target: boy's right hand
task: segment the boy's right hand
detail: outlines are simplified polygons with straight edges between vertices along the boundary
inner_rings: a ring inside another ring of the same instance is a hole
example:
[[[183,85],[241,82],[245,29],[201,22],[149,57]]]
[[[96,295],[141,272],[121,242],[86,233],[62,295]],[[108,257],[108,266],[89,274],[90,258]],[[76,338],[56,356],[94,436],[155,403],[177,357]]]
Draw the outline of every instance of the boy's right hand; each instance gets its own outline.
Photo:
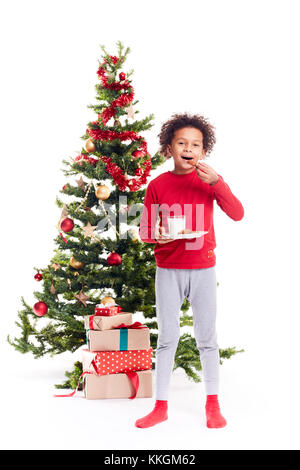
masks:
[[[170,238],[162,237],[162,234],[165,233],[165,229],[164,228],[159,226],[158,231],[155,236],[157,243],[163,244],[168,243],[175,240],[175,239]]]

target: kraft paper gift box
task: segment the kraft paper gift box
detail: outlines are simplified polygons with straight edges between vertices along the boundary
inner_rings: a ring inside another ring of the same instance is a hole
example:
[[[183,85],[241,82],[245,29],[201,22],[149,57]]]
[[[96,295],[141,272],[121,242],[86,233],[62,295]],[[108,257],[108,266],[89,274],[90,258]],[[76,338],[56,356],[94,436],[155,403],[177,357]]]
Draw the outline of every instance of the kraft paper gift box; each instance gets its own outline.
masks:
[[[152,367],[152,347],[147,350],[111,351],[103,351],[93,352],[86,349],[82,349],[82,366],[84,372],[90,372],[99,375],[104,375],[151,369]]]
[[[137,328],[133,329],[129,328],[114,329],[102,331],[92,330],[87,330],[87,343],[89,351],[113,351],[142,350],[146,350],[150,348],[150,331],[148,327],[141,328]]]
[[[122,322],[126,325],[132,325],[132,313],[128,312],[124,312],[124,313],[116,315],[110,316],[99,316],[93,315],[84,317],[85,329],[96,330],[109,330],[116,326],[120,325]]]
[[[86,399],[95,399],[118,398],[132,398],[135,393],[135,389],[129,377],[124,373],[120,373],[116,374],[112,374],[103,376],[93,374],[89,374],[85,376],[83,385],[84,395]],[[152,370],[144,370],[136,372],[138,376],[139,380],[138,388],[136,393],[135,398],[148,398],[152,397]]]

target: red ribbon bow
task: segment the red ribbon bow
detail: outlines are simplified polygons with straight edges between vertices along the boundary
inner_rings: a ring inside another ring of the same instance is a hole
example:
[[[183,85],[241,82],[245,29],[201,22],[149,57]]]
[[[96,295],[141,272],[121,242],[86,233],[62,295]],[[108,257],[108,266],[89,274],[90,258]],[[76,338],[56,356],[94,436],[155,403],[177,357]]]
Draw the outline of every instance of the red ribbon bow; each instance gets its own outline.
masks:
[[[123,323],[117,326],[113,326],[112,328],[117,329],[123,328],[130,329],[134,329],[147,328],[147,326],[137,321],[137,322],[134,323],[130,325],[127,325]]]

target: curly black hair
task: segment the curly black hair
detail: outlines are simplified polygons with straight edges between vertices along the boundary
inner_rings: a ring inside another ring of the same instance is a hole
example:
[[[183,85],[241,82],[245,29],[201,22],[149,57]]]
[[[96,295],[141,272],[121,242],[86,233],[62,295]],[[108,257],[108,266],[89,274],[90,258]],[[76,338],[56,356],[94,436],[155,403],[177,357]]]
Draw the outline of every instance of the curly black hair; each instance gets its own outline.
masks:
[[[208,121],[204,116],[195,114],[196,115],[192,115],[187,113],[181,114],[173,114],[169,120],[162,125],[160,133],[158,134],[160,146],[159,153],[165,157],[166,159],[171,158],[167,153],[167,147],[171,142],[173,137],[176,130],[181,129],[185,127],[193,127],[198,129],[202,132],[203,138],[203,147],[206,152],[206,156],[211,152],[216,142],[215,131],[214,132],[215,127],[211,124]]]

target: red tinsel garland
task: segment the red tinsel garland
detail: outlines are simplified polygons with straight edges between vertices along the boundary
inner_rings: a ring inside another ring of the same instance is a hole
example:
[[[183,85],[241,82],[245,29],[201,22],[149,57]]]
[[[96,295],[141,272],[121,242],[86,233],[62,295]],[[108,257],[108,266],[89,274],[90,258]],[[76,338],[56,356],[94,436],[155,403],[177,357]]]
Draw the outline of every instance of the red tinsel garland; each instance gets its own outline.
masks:
[[[148,155],[147,144],[143,138],[133,131],[118,132],[114,131],[98,129],[92,129],[88,128],[86,131],[93,140],[100,140],[111,141],[116,139],[123,140],[141,141],[140,146],[132,155],[136,158],[144,158],[144,161],[141,161],[141,166],[135,170],[135,178],[128,179],[127,175],[124,175],[122,169],[107,156],[100,156],[101,160],[106,163],[106,171],[112,175],[115,184],[124,192],[127,187],[131,191],[136,191],[147,182],[147,177],[150,173],[152,165],[150,153]],[[108,78],[106,75],[106,69],[104,65],[109,62],[105,58],[97,72],[98,76],[102,83],[103,87],[114,90],[125,90],[130,92],[124,93],[112,102],[110,106],[105,109],[100,115],[103,125],[116,114],[116,107],[126,107],[133,99],[134,95],[134,91],[128,80],[124,78],[120,82],[108,83]],[[118,63],[119,58],[115,56],[109,56],[114,64]],[[121,78],[125,77],[125,73],[120,73],[119,77]],[[98,120],[91,123],[98,127]]]

